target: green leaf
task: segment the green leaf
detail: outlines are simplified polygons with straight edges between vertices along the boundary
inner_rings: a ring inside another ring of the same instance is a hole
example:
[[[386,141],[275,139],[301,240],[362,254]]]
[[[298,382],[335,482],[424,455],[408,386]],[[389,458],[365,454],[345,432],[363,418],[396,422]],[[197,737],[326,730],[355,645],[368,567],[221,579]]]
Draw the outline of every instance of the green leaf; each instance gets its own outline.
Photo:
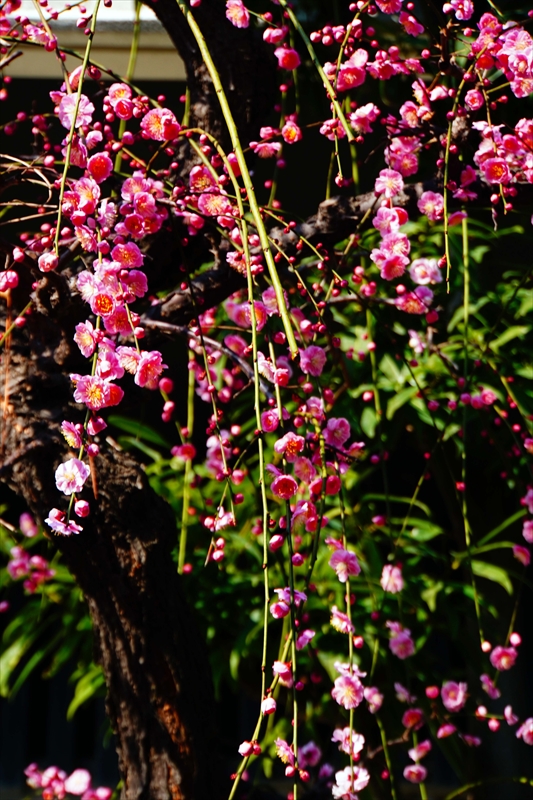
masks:
[[[155,462],[162,460],[162,455],[157,451],[135,438],[128,436],[120,436],[118,439],[118,444],[126,450],[132,447],[138,449],[150,458]]]
[[[95,695],[98,690],[103,686],[105,682],[103,672],[99,666],[92,664],[86,673],[78,681],[75,688],[74,697],[67,710],[67,720],[71,720],[77,710],[82,704]]]
[[[133,435],[139,439],[143,439],[152,443],[166,448],[170,448],[171,444],[158,433],[158,432],[148,425],[141,423],[136,420],[119,415],[112,415],[108,417],[108,422],[121,430]]]
[[[416,507],[423,511],[428,517],[431,515],[431,511],[429,507],[418,499],[413,500],[413,498],[409,497],[393,495],[386,495],[382,493],[367,493],[360,499],[363,503],[370,500],[379,500],[392,503],[400,503]],[[413,520],[413,522],[418,522],[418,520]]]
[[[437,594],[444,588],[444,583],[440,582],[437,582],[421,592],[420,595],[432,613],[436,611]]]
[[[512,524],[527,514],[526,509],[521,509],[509,517],[503,522],[484,536],[479,540],[478,545],[482,545],[486,543],[492,539]]]
[[[363,410],[360,421],[361,428],[364,434],[370,438],[374,438],[375,432],[377,425],[377,419],[374,408],[367,407]]]
[[[510,341],[518,337],[523,337],[531,330],[531,326],[510,326],[497,338],[489,343],[489,348],[495,352],[497,352],[499,348],[506,344]]]
[[[471,564],[474,575],[478,576],[499,584],[506,590],[509,595],[513,595],[513,586],[507,572],[502,568],[489,563],[477,560],[472,560]]]
[[[386,416],[387,420],[391,420],[397,410],[411,399],[416,396],[419,388],[415,387],[409,386],[396,393],[389,401],[387,405]]]

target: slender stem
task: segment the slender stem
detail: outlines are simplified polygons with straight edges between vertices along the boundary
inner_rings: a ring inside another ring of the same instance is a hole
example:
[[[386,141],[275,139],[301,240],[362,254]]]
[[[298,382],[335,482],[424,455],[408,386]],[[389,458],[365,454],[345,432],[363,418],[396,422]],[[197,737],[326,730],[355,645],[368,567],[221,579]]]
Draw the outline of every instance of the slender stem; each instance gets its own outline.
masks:
[[[257,200],[249,170],[246,162],[235,122],[219,75],[206,42],[185,0],[176,0],[195,38],[215,88],[224,118],[227,126],[246,190],[251,213],[259,236],[263,253],[275,292],[278,306],[291,355],[294,359],[298,353],[298,348],[288,311],[285,305],[283,291],[274,260],[268,241],[268,236]]]
[[[387,769],[389,773],[390,787],[392,800],[397,800],[396,788],[395,787],[392,767],[386,734],[384,727],[379,715],[377,713],[375,717],[379,728]]]
[[[187,459],[185,467],[183,489],[183,503],[178,558],[178,573],[182,574],[185,562],[186,554],[187,536],[189,512],[190,487],[193,471],[191,459]],[[188,371],[187,417],[188,438],[192,437],[194,422],[194,405],[195,375],[193,370]],[[189,358],[193,357],[192,352],[189,350]]]
[[[76,125],[82,93],[85,74],[88,65],[97,19],[100,2],[100,0],[96,0],[92,18],[86,47],[80,75],[76,99],[76,103],[67,142],[67,150],[65,158],[65,163],[60,186],[60,194],[58,204],[58,211],[54,244],[54,251],[57,256],[59,252],[59,242],[62,212],[62,206],[70,160]]]
[[[126,83],[131,83],[134,75],[137,58],[141,27],[140,17],[142,5],[141,0],[136,0],[135,5],[135,15],[133,25],[133,31],[129,59],[126,74]],[[122,164],[122,151],[119,151],[115,157],[114,172],[120,172]],[[117,139],[120,141],[126,130],[127,120],[121,119],[119,126]]]

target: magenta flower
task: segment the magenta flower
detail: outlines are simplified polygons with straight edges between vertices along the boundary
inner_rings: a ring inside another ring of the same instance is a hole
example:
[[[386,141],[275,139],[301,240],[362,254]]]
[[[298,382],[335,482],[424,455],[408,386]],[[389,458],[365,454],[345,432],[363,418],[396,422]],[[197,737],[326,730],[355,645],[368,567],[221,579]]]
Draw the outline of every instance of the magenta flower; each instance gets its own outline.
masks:
[[[433,284],[442,282],[443,278],[442,273],[438,266],[436,259],[419,258],[412,261],[409,273],[412,280],[419,285]]]
[[[89,320],[84,323],[79,323],[76,327],[76,332],[73,338],[83,355],[87,358],[93,354],[96,346],[96,339],[94,334],[95,332],[92,324]]]
[[[348,766],[341,771],[335,773],[335,777],[336,785],[333,786],[331,790],[333,798],[345,800],[356,800],[357,796],[355,793],[363,790],[368,784],[370,780],[370,775],[367,770],[361,767],[354,766],[352,767]]]
[[[77,103],[77,94],[71,94],[69,95],[64,95],[59,104],[59,119],[61,123],[66,129],[71,130]],[[86,96],[82,94],[80,100],[74,128],[90,124],[95,108]]]
[[[430,740],[424,740],[415,747],[410,749],[408,752],[409,757],[414,761],[417,762],[427,755],[432,749],[432,745]]]
[[[418,708],[411,708],[404,712],[402,719],[402,723],[406,729],[412,730],[411,729],[417,730],[423,725],[424,719],[422,710]]]
[[[340,582],[345,584],[350,576],[355,576],[359,574],[361,570],[356,554],[343,548],[339,548],[334,551],[329,561],[329,566],[334,569]]]
[[[226,5],[226,17],[236,28],[247,28],[249,25],[250,17],[247,9],[242,2],[242,0],[227,0]]]
[[[289,745],[284,739],[277,738],[275,741],[277,756],[281,759],[282,763],[293,765],[294,763],[294,753],[291,745]]]
[[[55,478],[57,489],[67,495],[81,491],[85,482],[89,476],[90,472],[89,468],[83,462],[76,458],[72,458],[60,465],[55,472]]]
[[[296,649],[301,650],[305,648],[311,641],[315,635],[315,631],[307,629],[298,634],[296,641]]]
[[[278,60],[278,64],[279,68],[289,70],[294,70],[301,64],[300,58],[296,50],[286,47],[284,45],[275,49],[274,54]]]
[[[353,709],[360,705],[364,697],[364,689],[358,677],[354,675],[342,675],[335,680],[331,694],[334,700],[348,710]]]
[[[448,711],[453,712],[457,712],[462,709],[466,702],[467,696],[467,684],[462,682],[458,684],[452,681],[448,681],[443,684],[441,691],[441,697],[443,704]]]
[[[419,764],[413,764],[409,765],[404,769],[403,774],[406,779],[412,783],[420,783],[424,781],[427,776],[427,772],[426,768]]]
[[[414,654],[414,643],[411,637],[409,629],[404,629],[399,623],[390,621],[385,624],[391,631],[391,638],[389,642],[389,647],[393,654],[402,660]]]
[[[110,404],[111,396],[110,383],[97,376],[82,376],[77,381],[74,393],[74,401],[85,404],[90,410],[98,410]]]
[[[383,194],[385,198],[389,199],[400,193],[403,190],[404,182],[401,174],[393,169],[385,169],[380,171],[379,175],[375,182],[375,190],[376,194]]]
[[[146,351],[141,353],[134,380],[137,385],[141,387],[145,386],[150,389],[157,389],[159,378],[163,370],[167,365],[163,364],[161,352],[157,351]]]
[[[350,436],[351,432],[350,425],[347,419],[343,418],[335,418],[331,417],[328,421],[326,428],[324,431],[324,439],[327,445],[337,448],[341,448]]]
[[[77,427],[72,423],[67,421],[63,421],[61,425],[61,430],[63,435],[70,447],[78,449],[81,445],[82,441],[80,433]]]
[[[455,733],[457,729],[453,724],[449,723],[444,723],[437,731],[437,738],[442,739],[440,738],[445,738]]]
[[[288,499],[294,496],[298,489],[298,485],[296,481],[292,476],[281,474],[274,479],[271,486],[272,492],[277,496],[283,499]]]
[[[141,122],[141,130],[146,137],[157,141],[169,141],[175,139],[178,135],[180,130],[180,126],[175,116],[169,109],[161,108],[156,108],[149,111],[143,118]]]
[[[330,624],[338,631],[342,633],[353,633],[355,629],[347,614],[338,610],[337,606],[333,606],[331,612]]]
[[[377,687],[366,687],[364,690],[364,697],[368,704],[369,712],[373,714],[377,712],[381,707],[383,703],[384,698],[383,694],[379,691]]]
[[[345,62],[341,66],[338,73],[336,89],[340,92],[347,91],[360,85],[365,82],[366,74],[365,67],[368,60],[368,54],[365,49],[361,48],[354,52],[352,56]]]
[[[403,590],[404,584],[401,568],[390,564],[388,564],[383,566],[382,575],[380,581],[382,587],[384,591],[394,594],[401,592]]]
[[[517,738],[522,738],[526,744],[533,745],[533,717],[525,720],[525,722],[520,726],[516,732]]]
[[[361,752],[364,746],[365,742],[364,736],[353,731],[352,732],[352,743],[350,748],[350,727],[346,727],[343,729],[335,729],[332,736],[331,741],[338,742],[339,750],[349,755],[351,751],[354,758]]]
[[[501,671],[510,669],[514,666],[518,653],[514,647],[508,647],[496,646],[490,654],[490,661],[493,667]]]
[[[283,454],[288,462],[291,463],[295,461],[298,455],[303,449],[305,445],[305,439],[301,436],[288,432],[274,444],[274,451],[279,454]]]
[[[80,533],[83,529],[73,521],[66,521],[66,514],[58,509],[54,508],[49,512],[49,516],[45,520],[45,521],[53,531],[61,535],[69,536],[74,533],[75,534]]]
[[[277,410],[269,409],[261,414],[261,426],[263,431],[269,433],[275,431],[279,425],[279,416]]]
[[[142,267],[144,258],[139,248],[136,244],[130,242],[123,244],[117,244],[111,252],[111,256],[115,262],[116,261],[124,268],[133,268]]]
[[[494,684],[493,680],[486,674],[481,674],[480,679],[483,690],[488,694],[491,699],[497,699],[501,696],[501,692]]]
[[[320,376],[326,363],[326,354],[323,348],[314,345],[310,345],[307,349],[300,351],[300,365],[303,372],[316,377]]]

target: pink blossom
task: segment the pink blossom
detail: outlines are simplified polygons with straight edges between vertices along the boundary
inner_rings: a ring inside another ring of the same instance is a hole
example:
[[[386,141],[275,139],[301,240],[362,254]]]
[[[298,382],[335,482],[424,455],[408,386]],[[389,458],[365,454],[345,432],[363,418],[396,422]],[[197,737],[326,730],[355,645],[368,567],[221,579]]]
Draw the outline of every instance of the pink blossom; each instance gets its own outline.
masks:
[[[272,668],[274,676],[277,676],[280,683],[284,686],[290,688],[293,684],[293,679],[292,670],[290,664],[283,662],[279,661],[275,661]]]
[[[266,697],[262,702],[261,706],[261,710],[262,714],[267,715],[273,714],[276,710],[276,700],[272,697]]]
[[[533,745],[533,717],[532,717],[525,720],[524,723],[520,726],[516,732],[516,737],[521,738],[526,744]]]
[[[445,3],[443,6],[443,13],[450,13],[455,12],[456,19],[463,21],[469,20],[474,12],[474,5],[472,0],[450,0],[450,2]]]
[[[394,682],[394,688],[396,693],[396,697],[400,702],[405,703],[412,704],[417,701],[417,697],[409,692],[408,689],[398,682]]]
[[[17,288],[19,280],[17,272],[13,270],[5,270],[4,272],[0,272],[0,292],[6,292],[7,290]]]
[[[58,265],[59,261],[58,257],[54,252],[44,253],[38,257],[38,265],[41,272],[46,272],[50,271],[55,270]]]
[[[330,624],[338,631],[344,633],[353,633],[355,629],[347,614],[338,610],[337,606],[333,606],[331,612]]]
[[[359,734],[352,730],[352,742],[350,747],[350,727],[346,727],[343,729],[335,729],[332,736],[331,741],[339,743],[339,750],[349,755],[351,751],[354,758],[362,751],[365,743],[365,739],[363,735]]]
[[[61,425],[61,430],[63,435],[70,447],[78,449],[81,445],[82,441],[80,433],[77,427],[72,423],[67,421],[63,421]]]
[[[118,244],[116,245],[111,252],[112,259],[120,264],[124,268],[137,268],[143,266],[144,257],[139,248],[135,243],[129,242],[130,243]]]
[[[359,134],[372,132],[371,123],[375,122],[380,114],[381,113],[378,107],[372,103],[368,103],[356,109],[356,110],[348,116],[354,130]]]
[[[343,706],[347,710],[356,708],[362,701],[364,697],[364,691],[361,682],[357,676],[351,675],[342,675],[335,680],[331,694],[333,698],[338,704]]]
[[[404,584],[401,568],[390,564],[383,565],[382,575],[380,581],[382,587],[384,591],[394,594],[401,592],[403,590]]]
[[[419,23],[413,16],[407,13],[402,11],[399,16],[399,20],[405,31],[410,35],[415,37],[421,35],[424,31],[424,26]]]
[[[302,650],[311,642],[315,635],[315,630],[307,629],[298,634],[296,641],[296,650]]]
[[[279,419],[278,412],[274,410],[270,409],[261,414],[261,427],[263,431],[269,433],[275,431],[279,425]]]
[[[300,65],[301,61],[297,51],[284,45],[275,49],[274,54],[278,60],[278,67],[282,69],[291,70],[295,70]]]
[[[409,781],[416,784],[425,781],[427,774],[427,769],[419,764],[411,764],[406,766],[403,772],[404,777]]]
[[[71,94],[69,95],[64,95],[59,104],[59,119],[64,128],[69,130],[72,128],[77,104],[77,94]],[[95,107],[83,93],[80,98],[76,119],[74,127],[77,128],[90,124]]]
[[[90,788],[91,780],[91,775],[86,769],[77,769],[65,780],[64,787],[67,792],[74,795],[82,795]]]
[[[156,108],[149,111],[143,118],[141,122],[141,129],[146,137],[158,141],[167,141],[175,139],[178,135],[180,130],[180,126],[176,119],[175,115],[168,109],[162,108]]]
[[[444,723],[446,724],[441,725],[437,731],[437,739],[445,738],[455,733],[457,729],[453,724],[449,723]]]
[[[247,28],[249,25],[250,17],[247,9],[242,2],[242,0],[227,0],[226,5],[226,17],[236,28]]]
[[[276,453],[285,455],[286,460],[290,463],[294,462],[299,454],[303,449],[305,445],[305,439],[301,436],[289,432],[274,443],[274,450]]]
[[[376,194],[384,194],[385,198],[389,199],[400,193],[403,190],[404,186],[402,175],[394,169],[385,169],[380,171],[379,175],[375,182],[375,190]]]
[[[442,218],[444,205],[444,199],[442,195],[431,191],[422,192],[417,204],[419,211],[426,216],[432,221],[437,221]]]
[[[490,661],[493,667],[498,670],[509,670],[514,666],[518,653],[514,647],[509,647],[497,646],[492,651],[490,655]]]
[[[69,536],[74,533],[78,534],[84,529],[71,520],[67,522],[65,513],[54,507],[49,513],[49,515],[45,520],[45,521],[53,531],[61,535]]]
[[[376,0],[376,4],[380,10],[384,13],[389,14],[398,14],[402,8],[403,0]]]
[[[467,696],[467,683],[456,683],[452,681],[448,681],[443,684],[441,691],[441,696],[443,704],[448,711],[452,712],[456,712],[462,709],[466,702]]]
[[[89,320],[83,323],[79,323],[76,327],[76,332],[73,338],[77,344],[82,354],[87,358],[93,354],[96,347],[96,343],[95,332],[92,324]]]
[[[370,775],[367,770],[361,767],[353,766],[354,767],[347,766],[341,771],[335,773],[335,784],[331,790],[333,798],[345,800],[357,800],[357,793],[363,790],[368,784],[370,780]]]
[[[57,489],[67,495],[74,493],[80,492],[90,473],[89,469],[83,462],[76,458],[72,458],[61,464],[57,469],[55,473],[55,478]]]
[[[417,708],[411,708],[406,710],[402,716],[402,725],[407,729],[411,730],[412,729],[417,730],[423,725],[424,719],[423,713],[421,709]]]
[[[38,529],[34,519],[32,515],[27,512],[23,512],[19,518],[19,527],[22,533],[28,538],[33,538],[38,534]]]
[[[287,144],[293,144],[298,142],[304,137],[300,128],[294,120],[288,119],[285,123],[281,131],[281,135],[284,140]]]
[[[496,687],[493,680],[486,674],[481,674],[480,679],[483,690],[488,694],[491,699],[497,699],[501,696],[501,692]]]
[[[294,473],[297,478],[305,483],[310,484],[316,476],[316,470],[311,461],[307,457],[299,456],[294,463]]]
[[[288,499],[294,496],[298,490],[298,484],[292,476],[281,474],[274,479],[271,486],[272,492],[277,496],[283,499]]]
[[[393,654],[403,660],[414,654],[414,643],[411,637],[409,629],[403,629],[399,623],[391,622],[386,622],[387,626],[391,631],[391,638],[389,642],[389,647]]]
[[[507,705],[504,709],[504,717],[508,725],[511,726],[515,725],[520,719],[513,713],[512,705]]]
[[[270,44],[278,44],[283,41],[288,31],[287,27],[283,26],[282,28],[267,27],[263,33],[263,37],[264,41]]]
[[[372,221],[373,226],[384,236],[389,233],[394,233],[398,232],[399,228],[408,221],[408,216],[406,211],[401,208],[390,208],[381,206]]]
[[[512,549],[514,557],[525,566],[529,565],[531,558],[530,550],[524,546],[518,545],[514,545]]]
[[[395,300],[395,303],[398,308],[406,313],[415,314],[426,314],[428,311],[433,298],[433,292],[424,286],[420,286],[413,292],[407,292]]]
[[[341,448],[345,443],[351,434],[350,423],[344,418],[336,418],[332,417],[328,421],[326,428],[323,433],[326,444],[336,448]]]
[[[522,534],[525,540],[530,543],[533,543],[533,520],[525,520],[523,524]]]
[[[345,62],[341,66],[338,73],[336,87],[339,92],[347,91],[364,83],[366,75],[365,67],[368,60],[368,54],[365,49],[361,48],[354,52],[352,56]]]
[[[375,714],[381,707],[383,703],[384,698],[383,694],[379,691],[377,687],[366,687],[364,690],[364,697],[368,704],[369,709],[370,713]]]
[[[322,751],[316,744],[314,741],[310,741],[298,749],[298,763],[300,768],[314,767],[319,763],[322,757]]]
[[[74,400],[79,403],[84,403],[90,410],[98,410],[108,405],[111,398],[111,390],[108,382],[97,376],[83,376],[77,381],[74,393]]]
[[[294,764],[294,753],[291,745],[289,745],[284,739],[276,738],[275,743],[277,756],[281,759],[282,763],[292,765]]]
[[[353,552],[341,548],[334,551],[328,563],[335,571],[340,582],[345,584],[350,576],[355,576],[359,574],[361,570],[356,554]]]
[[[413,281],[418,284],[421,285],[433,284],[442,282],[443,278],[436,259],[419,258],[412,261],[409,271],[410,276]]]
[[[409,757],[414,761],[417,762],[427,755],[432,749],[432,745],[430,740],[424,740],[415,747],[410,749],[408,752]]]
[[[167,365],[163,363],[160,351],[143,351],[139,360],[136,371],[134,381],[138,386],[153,389],[157,388],[160,375]]]
[[[504,159],[497,157],[487,159],[479,166],[485,178],[489,183],[508,184],[511,180],[511,174],[507,163]]]
[[[326,363],[326,355],[324,349],[318,346],[312,345],[306,349],[300,351],[300,364],[302,371],[315,377],[320,376]]]
[[[105,181],[111,174],[113,170],[113,163],[107,152],[101,152],[90,157],[87,163],[87,169],[93,179],[99,184]]]

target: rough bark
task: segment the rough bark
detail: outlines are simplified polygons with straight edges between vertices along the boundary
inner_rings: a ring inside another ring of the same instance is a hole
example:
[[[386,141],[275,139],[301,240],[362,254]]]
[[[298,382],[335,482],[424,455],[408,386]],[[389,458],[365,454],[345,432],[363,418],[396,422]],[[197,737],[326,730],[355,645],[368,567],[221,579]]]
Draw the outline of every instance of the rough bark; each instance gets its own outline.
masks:
[[[104,671],[108,691],[107,710],[116,735],[120,769],[124,784],[122,800],[197,798],[204,800],[218,797],[219,785],[213,754],[216,750],[213,694],[206,651],[180,583],[170,552],[176,538],[175,518],[168,506],[151,490],[141,465],[127,454],[105,447],[92,463],[97,496],[91,500],[91,516],[84,521],[84,531],[78,536],[53,539],[86,598],[94,627],[96,656]],[[38,291],[41,311],[30,316],[28,327],[13,338],[0,383],[7,377],[7,413],[2,420],[0,478],[25,499],[30,509],[42,520],[58,500],[53,471],[68,453],[59,430],[62,419],[80,417],[71,407],[69,372],[84,369],[72,340],[73,326],[82,315],[75,299],[66,304],[62,300],[68,289],[65,279],[56,275]]]

